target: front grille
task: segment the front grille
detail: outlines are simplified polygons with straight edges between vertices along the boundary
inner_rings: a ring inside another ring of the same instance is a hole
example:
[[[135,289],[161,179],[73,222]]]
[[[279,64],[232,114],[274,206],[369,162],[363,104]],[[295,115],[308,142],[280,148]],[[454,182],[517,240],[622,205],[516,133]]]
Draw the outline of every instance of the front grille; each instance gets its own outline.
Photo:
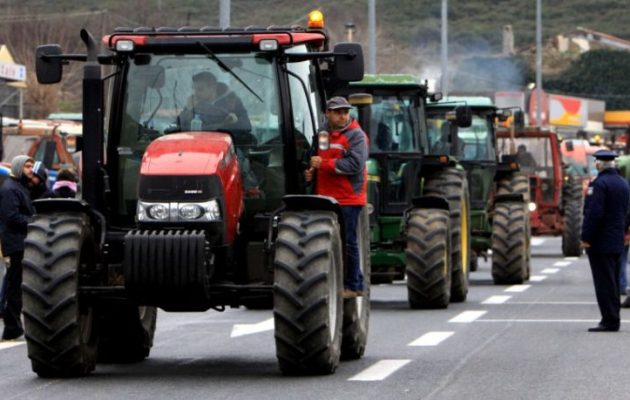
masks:
[[[217,175],[209,176],[196,175],[194,176],[140,176],[139,183],[139,198],[145,201],[164,202],[179,201],[198,201],[221,197],[222,193],[220,180]]]

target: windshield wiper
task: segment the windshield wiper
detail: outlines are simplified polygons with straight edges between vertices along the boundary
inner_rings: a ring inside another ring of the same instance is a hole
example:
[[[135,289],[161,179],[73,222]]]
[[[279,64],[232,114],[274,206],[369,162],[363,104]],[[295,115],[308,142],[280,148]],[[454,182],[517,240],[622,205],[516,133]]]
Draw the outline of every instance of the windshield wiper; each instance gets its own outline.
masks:
[[[231,68],[220,59],[216,55],[213,51],[200,41],[196,42],[208,53],[209,57],[213,59],[222,69],[229,73],[237,80],[250,92],[262,103],[264,103],[263,99],[251,88],[234,72],[233,72]]]

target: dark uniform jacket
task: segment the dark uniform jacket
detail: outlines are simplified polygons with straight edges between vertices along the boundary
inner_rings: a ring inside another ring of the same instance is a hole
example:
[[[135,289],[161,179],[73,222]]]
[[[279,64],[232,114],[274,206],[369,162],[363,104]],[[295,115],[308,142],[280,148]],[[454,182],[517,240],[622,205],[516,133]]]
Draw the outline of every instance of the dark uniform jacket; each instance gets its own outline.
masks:
[[[27,226],[34,212],[31,201],[30,194],[27,188],[15,178],[11,177],[4,182],[0,191],[0,239],[4,256],[9,256],[13,254],[24,250],[24,242],[27,232]]]
[[[624,236],[628,220],[628,205],[630,194],[628,183],[614,168],[608,168],[601,171],[595,180],[590,183],[584,206],[584,217],[582,229],[581,240],[590,244],[589,253],[596,254],[621,254],[624,247]]]

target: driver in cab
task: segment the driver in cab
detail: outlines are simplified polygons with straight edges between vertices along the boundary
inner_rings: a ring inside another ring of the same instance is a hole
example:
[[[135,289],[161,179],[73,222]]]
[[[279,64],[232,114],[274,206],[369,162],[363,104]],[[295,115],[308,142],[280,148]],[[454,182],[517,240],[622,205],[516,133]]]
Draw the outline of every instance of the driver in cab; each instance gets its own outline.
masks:
[[[251,131],[251,124],[246,110],[241,101],[234,92],[228,90],[227,85],[220,83],[212,73],[205,71],[196,74],[192,77],[193,85],[193,94],[188,100],[184,109],[178,117],[178,121],[182,131],[217,130],[215,129],[227,130],[235,134],[249,132]]]

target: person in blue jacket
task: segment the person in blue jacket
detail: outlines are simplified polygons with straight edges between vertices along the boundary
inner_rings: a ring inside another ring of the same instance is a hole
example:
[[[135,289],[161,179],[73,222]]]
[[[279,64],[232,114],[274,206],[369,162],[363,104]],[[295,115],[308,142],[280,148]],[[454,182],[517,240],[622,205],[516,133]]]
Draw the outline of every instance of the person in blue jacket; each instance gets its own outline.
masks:
[[[592,273],[597,301],[602,318],[598,325],[587,330],[590,332],[618,331],[620,326],[620,289],[619,285],[620,267],[620,260],[624,245],[625,229],[627,225],[630,190],[627,182],[616,170],[614,160],[618,154],[608,150],[599,150],[592,155],[596,158],[595,165],[599,172],[597,177],[590,183],[584,205],[584,217],[581,236],[582,247],[586,249]]]
[[[13,340],[23,335],[23,327],[21,322],[22,300],[22,261],[24,253],[24,243],[27,233],[27,226],[34,214],[29,191],[29,186],[33,177],[34,160],[27,156],[22,155],[13,157],[10,178],[5,181],[0,189],[0,236],[3,255],[11,260],[6,276],[6,303],[3,317],[4,321],[4,330],[2,336],[2,340]]]

